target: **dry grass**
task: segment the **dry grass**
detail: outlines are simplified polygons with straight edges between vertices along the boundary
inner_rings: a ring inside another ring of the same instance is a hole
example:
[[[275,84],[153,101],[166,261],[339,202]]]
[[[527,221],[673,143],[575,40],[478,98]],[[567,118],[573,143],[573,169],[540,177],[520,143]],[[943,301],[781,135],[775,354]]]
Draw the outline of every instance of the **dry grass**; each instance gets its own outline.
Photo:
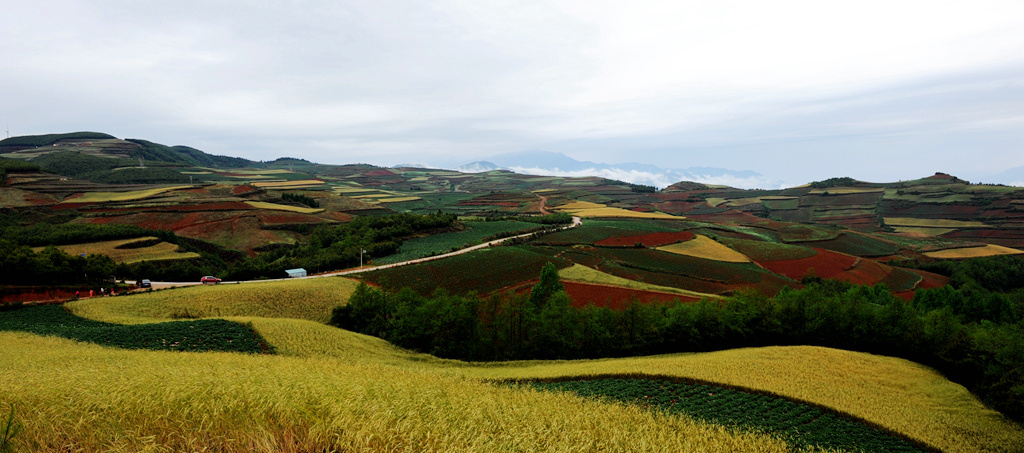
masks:
[[[941,228],[919,227],[895,227],[894,230],[898,233],[905,233],[922,235],[937,236],[955,231],[955,228]]]
[[[119,192],[90,192],[84,193],[81,197],[70,199],[66,199],[65,202],[74,203],[96,203],[114,201],[124,201],[142,199],[150,197],[175,190],[191,188],[193,186],[185,185],[180,186],[173,186],[133,191]]]
[[[249,205],[259,209],[276,210],[310,214],[319,213],[325,210],[321,208],[313,208],[292,206],[266,202],[252,201],[244,201]]]
[[[158,240],[156,237],[136,238],[57,246],[57,248],[71,255],[92,254],[98,254],[107,255],[116,262],[131,263],[146,261],[189,259],[201,257],[198,253],[190,252],[181,252],[178,245],[165,242],[159,242],[150,246],[134,248],[117,248],[124,245],[140,242]],[[43,250],[45,247],[34,247],[33,250],[37,252]]]
[[[657,248],[659,250],[671,253],[719,261],[738,263],[746,263],[751,261],[748,257],[704,235],[697,235],[694,239]]]
[[[962,259],[982,257],[1002,255],[1011,255],[1024,254],[1024,251],[997,245],[990,244],[983,246],[977,247],[955,248],[923,253],[929,257],[939,259]]]
[[[337,193],[341,194],[352,193],[371,192],[376,191],[376,189],[359,187],[335,187],[333,190]]]

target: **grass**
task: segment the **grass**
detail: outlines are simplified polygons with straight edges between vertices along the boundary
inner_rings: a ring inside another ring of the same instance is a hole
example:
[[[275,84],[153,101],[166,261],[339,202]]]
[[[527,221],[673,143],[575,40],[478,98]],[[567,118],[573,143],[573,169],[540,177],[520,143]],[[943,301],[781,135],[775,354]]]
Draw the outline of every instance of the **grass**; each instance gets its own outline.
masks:
[[[127,297],[84,299],[66,304],[67,308],[76,315],[107,322],[130,324],[160,322],[169,319],[247,316],[270,318],[286,318],[303,319],[319,322],[327,322],[334,307],[345,304],[358,283],[353,280],[337,277],[311,279],[196,286],[140,293]]]
[[[697,235],[694,239],[687,241],[656,248],[659,250],[671,253],[719,261],[738,263],[745,263],[750,262],[750,258],[704,235]]]
[[[160,241],[155,237],[136,238],[57,246],[57,248],[71,255],[92,254],[100,254],[108,256],[116,262],[121,263],[133,263],[143,261],[173,260],[199,258],[199,254],[192,252],[181,252],[178,245]],[[159,241],[152,245],[143,247],[123,248],[124,246],[148,241]],[[37,252],[45,247],[36,247],[32,249]]]
[[[191,188],[192,186],[186,185],[181,186],[177,186],[161,187],[142,190],[119,192],[87,192],[76,198],[65,199],[64,203],[96,203],[116,201],[124,201],[142,199],[147,198],[167,192],[175,190]]]
[[[325,211],[321,208],[313,208],[292,206],[266,202],[254,201],[245,201],[245,203],[256,208],[260,209],[277,210],[309,214],[318,213]]]

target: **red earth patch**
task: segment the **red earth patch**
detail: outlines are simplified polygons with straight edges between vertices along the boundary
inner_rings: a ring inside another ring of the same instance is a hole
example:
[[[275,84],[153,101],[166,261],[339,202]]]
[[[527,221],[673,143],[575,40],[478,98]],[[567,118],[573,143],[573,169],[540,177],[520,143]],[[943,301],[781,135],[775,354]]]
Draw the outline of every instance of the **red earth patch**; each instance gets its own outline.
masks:
[[[812,257],[790,260],[763,262],[759,263],[765,268],[772,272],[783,275],[798,281],[812,269],[815,275],[822,278],[837,278],[857,263],[858,258],[853,256],[818,248],[813,248],[818,253]]]
[[[692,233],[687,231],[680,231],[678,232],[659,232],[633,236],[623,237],[610,237],[596,242],[595,245],[613,247],[631,247],[638,243],[642,244],[646,247],[657,247],[690,240],[696,236]]]

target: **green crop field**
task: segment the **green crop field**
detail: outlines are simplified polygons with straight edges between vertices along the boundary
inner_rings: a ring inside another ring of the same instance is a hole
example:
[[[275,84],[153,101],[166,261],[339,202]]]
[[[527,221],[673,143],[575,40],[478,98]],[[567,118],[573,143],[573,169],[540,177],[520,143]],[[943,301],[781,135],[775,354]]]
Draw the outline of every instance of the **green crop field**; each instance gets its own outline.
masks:
[[[484,239],[500,234],[517,232],[539,227],[539,224],[519,221],[469,221],[465,222],[466,229],[462,231],[442,233],[404,241],[398,253],[374,260],[374,264],[387,264],[446,253],[458,248],[481,243]]]

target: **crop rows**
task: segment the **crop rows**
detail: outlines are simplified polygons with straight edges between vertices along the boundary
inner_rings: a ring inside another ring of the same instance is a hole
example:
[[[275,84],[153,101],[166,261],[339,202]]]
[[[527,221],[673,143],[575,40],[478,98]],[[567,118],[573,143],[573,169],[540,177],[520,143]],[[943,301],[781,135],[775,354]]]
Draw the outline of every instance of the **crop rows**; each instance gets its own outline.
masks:
[[[73,315],[59,305],[45,305],[0,311],[0,331],[18,331],[57,336],[75,340],[128,349],[172,350],[179,351],[217,351],[259,353],[264,351],[261,338],[249,328],[240,324],[219,319],[209,319],[134,325],[113,324],[81,318]]]
[[[500,234],[527,230],[539,226],[532,223],[516,221],[475,221],[471,222],[465,222],[466,230],[455,232],[447,232],[403,241],[398,253],[374,260],[374,264],[387,264],[425,257],[446,253],[465,246],[478,244],[484,239]]]
[[[676,412],[713,423],[777,435],[795,445],[805,447],[816,446],[827,449],[845,449],[894,452],[918,452],[920,448],[902,439],[837,414],[808,405],[776,397],[750,393],[716,386],[645,379],[601,379],[548,383],[530,383],[531,386],[541,389],[573,392],[584,397],[606,398],[630,404],[638,404],[672,412]]]

